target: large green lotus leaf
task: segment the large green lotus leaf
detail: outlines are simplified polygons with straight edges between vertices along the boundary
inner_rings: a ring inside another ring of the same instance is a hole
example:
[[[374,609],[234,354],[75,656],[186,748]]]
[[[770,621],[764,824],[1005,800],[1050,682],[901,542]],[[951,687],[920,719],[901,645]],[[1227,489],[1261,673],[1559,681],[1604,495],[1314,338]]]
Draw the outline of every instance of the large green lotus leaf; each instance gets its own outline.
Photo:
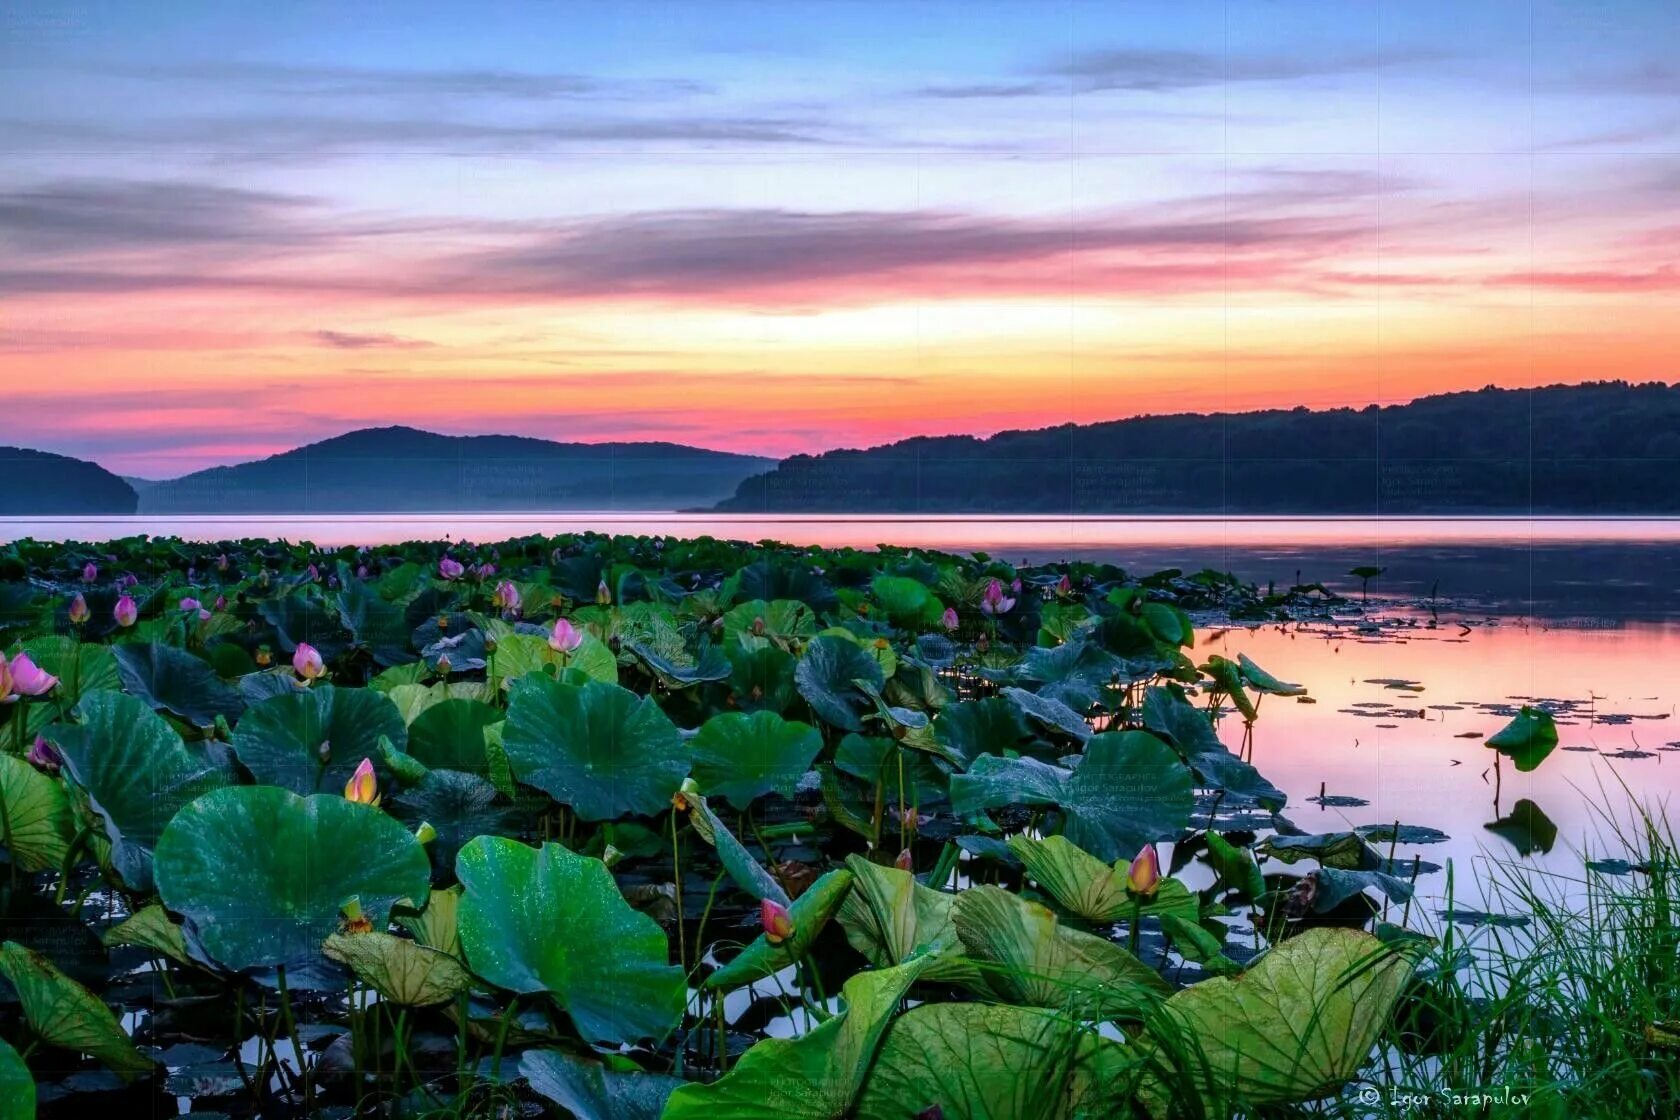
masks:
[[[1017,672],[1020,679],[1038,683],[1037,695],[1043,698],[1058,701],[1081,713],[1098,702],[1105,687],[1113,683],[1125,668],[1119,658],[1091,642],[1079,640],[1050,648],[1034,648],[1026,654]]]
[[[490,656],[489,670],[496,678],[509,681],[515,680],[531,672],[548,671],[555,673],[568,668],[578,670],[589,678],[615,685],[618,680],[617,660],[610,647],[592,634],[585,633],[579,647],[567,654],[553,650],[544,637],[521,632],[512,632],[497,638],[496,648]]]
[[[499,834],[508,831],[513,807],[498,803],[499,791],[485,779],[462,771],[438,770],[427,772],[417,783],[391,799],[390,806],[397,816],[415,828],[423,822],[431,824],[437,835],[428,846],[434,866],[445,881],[453,877],[455,859],[461,847],[476,836]]]
[[[16,1050],[4,1040],[0,1038],[0,1120],[35,1120],[37,1095],[34,1080],[26,1064]]]
[[[486,749],[486,730],[506,717],[498,708],[478,700],[446,699],[429,706],[410,721],[406,752],[430,768],[462,771],[482,775],[488,773],[489,761]]]
[[[1257,769],[1234,754],[1220,741],[1208,716],[1166,688],[1154,687],[1147,690],[1142,712],[1145,727],[1173,743],[1189,764],[1202,784],[1260,804],[1274,811],[1281,809],[1287,801],[1286,795],[1265,779]]]
[[[876,967],[889,967],[916,958],[928,959],[925,978],[985,989],[978,972],[964,957],[951,916],[954,896],[925,886],[904,870],[876,865],[855,854],[846,859],[854,878],[853,891],[840,906],[839,917],[849,943]]]
[[[697,834],[716,849],[719,861],[734,883],[756,900],[769,899],[783,906],[790,905],[790,899],[782,886],[753,856],[710,807],[704,795],[684,794],[684,800],[689,804],[689,819]]]
[[[152,902],[105,932],[102,939],[107,946],[128,945],[141,947],[184,965],[191,965],[195,963],[186,944],[183,928],[171,920],[165,908],[160,903]]]
[[[708,795],[723,798],[738,809],[746,810],[754,799],[773,791],[789,798],[824,746],[820,731],[804,723],[785,720],[774,712],[761,711],[753,713],[725,712],[708,718],[690,742],[693,778]]]
[[[739,709],[748,712],[763,710],[785,712],[798,696],[794,678],[796,659],[783,648],[767,644],[755,649],[732,643],[725,649],[732,666],[728,682],[731,696]]]
[[[838,1120],[848,1114],[870,1068],[882,1036],[899,1003],[926,965],[921,959],[891,968],[860,973],[845,983],[842,993],[846,1010],[797,1039],[762,1039],[744,1054],[729,1073],[712,1084],[686,1084],[671,1095],[662,1120]]]
[[[1021,710],[1016,704],[1000,695],[983,699],[952,704],[940,711],[933,725],[937,741],[966,768],[983,754],[1003,755],[1019,750],[1031,737]]]
[[[984,1003],[942,1003],[917,1006],[891,1023],[853,1114],[859,1120],[910,1120],[935,1114],[946,1120],[1095,1120],[1128,1115],[1127,1102],[1137,1076],[1137,1061],[1122,1044],[1102,1037],[1078,1022],[1049,1010]]]
[[[1147,844],[1174,834],[1187,823],[1194,806],[1190,771],[1172,748],[1146,731],[1105,732],[1090,737],[1077,769],[1069,770],[1028,758],[1007,759],[984,755],[965,773],[951,778],[951,801],[956,814],[963,816],[1007,805],[1054,806],[1062,812],[1062,832],[1073,843],[1104,860],[1129,859]]]
[[[587,1040],[621,1042],[664,1037],[680,1021],[687,989],[681,968],[670,964],[667,936],[653,919],[633,909],[624,899],[605,864],[550,842],[536,850],[506,838],[481,836],[465,845],[457,859],[457,872],[465,889],[458,916],[461,943],[473,972],[499,987],[522,993],[549,992]]]
[[[1082,743],[1090,738],[1093,732],[1080,713],[1054,697],[1046,696],[1017,687],[1006,687],[1000,691],[1000,696],[1012,703],[1025,715],[1047,729],[1058,732]]]
[[[5,809],[0,821],[4,828],[0,841],[7,849],[11,860],[23,871],[32,871],[61,868],[75,836],[75,827],[69,802],[61,783],[39,772],[25,760],[14,755],[0,753],[0,808]]]
[[[635,656],[665,688],[680,689],[704,682],[714,682],[726,679],[730,672],[730,662],[723,652],[703,639],[697,652],[691,655],[686,648],[674,653],[667,653],[637,641],[626,641],[621,648]]]
[[[448,1002],[472,986],[472,977],[454,956],[384,932],[375,931],[360,933],[335,932],[327,937],[322,949],[327,956],[344,964],[384,999],[403,1006],[430,1006]]]
[[[980,886],[958,893],[952,907],[952,921],[962,944],[994,992],[1008,1002],[1057,1009],[1081,1020],[1140,1020],[1171,993],[1171,987],[1154,970],[1112,941],[1062,926],[1049,909],[994,886]]]
[[[630,815],[652,816],[665,808],[688,772],[689,760],[679,732],[651,697],[643,697],[621,687],[593,680],[581,686],[561,683],[540,673],[530,673],[513,682],[502,743],[517,780],[544,791],[584,820],[608,820]]]
[[[592,1061],[557,1050],[530,1050],[521,1055],[519,1072],[534,1092],[552,1101],[578,1120],[658,1120],[671,1093],[685,1082],[679,1078],[642,1071],[627,1058],[609,1055],[604,1061]]]
[[[396,750],[406,751],[407,731],[397,707],[385,696],[372,690],[319,685],[268,698],[250,708],[239,722],[232,739],[232,747],[241,762],[260,783],[278,786],[301,794],[341,792],[363,759],[371,760],[382,786],[391,777],[378,743],[381,736],[387,737]]]
[[[125,1080],[151,1072],[155,1063],[140,1054],[109,1008],[85,988],[62,973],[44,956],[11,940],[0,946],[0,972],[10,983],[31,1031],[44,1043],[97,1058]]]
[[[341,623],[336,610],[330,610],[318,599],[300,593],[261,600],[258,609],[264,619],[274,627],[282,650],[289,655],[301,643],[308,643],[318,650],[326,661],[334,661],[352,645],[353,638]]]
[[[1023,863],[1029,876],[1040,884],[1064,909],[1094,924],[1112,923],[1140,916],[1176,915],[1193,924],[1200,915],[1199,900],[1178,879],[1162,878],[1153,894],[1145,897],[1134,897],[1127,888],[1128,861],[1121,859],[1110,866],[1058,835],[1041,840],[1024,834],[1008,838],[1008,847]]]
[[[1208,864],[1218,874],[1217,885],[1224,889],[1234,890],[1251,902],[1259,900],[1266,890],[1263,876],[1253,855],[1247,848],[1234,845],[1217,832],[1210,829],[1205,834]],[[1194,915],[1185,920],[1195,921]]]
[[[797,962],[811,950],[821,932],[840,909],[853,887],[853,874],[842,868],[824,874],[790,904],[789,914],[795,928],[792,936],[779,943],[771,943],[766,935],[761,934],[725,965],[708,976],[704,985],[707,990],[730,991],[769,976]]]
[[[854,642],[837,636],[827,635],[815,638],[807,647],[795,668],[796,688],[818,716],[831,725],[845,730],[857,732],[863,729],[859,710],[873,706],[869,695],[857,682],[863,682],[878,692],[885,682],[885,675],[879,663]]]
[[[1537,768],[1558,744],[1559,738],[1553,716],[1545,710],[1525,705],[1506,726],[1485,740],[1486,746],[1512,758],[1518,772],[1528,772]]]
[[[158,890],[168,909],[183,916],[188,929],[212,960],[238,971],[284,967],[293,986],[338,984],[330,969],[321,969],[320,946],[338,924],[342,906],[354,898],[375,929],[383,928],[393,903],[427,897],[431,870],[423,847],[399,821],[377,808],[329,794],[304,797],[274,786],[222,788],[203,795],[176,814],[157,845],[154,867]]]
[[[816,635],[820,628],[819,620],[811,607],[803,601],[784,599],[767,602],[760,599],[737,604],[722,616],[724,638],[727,645],[762,642],[786,649],[792,649]]]
[[[1285,682],[1266,671],[1245,654],[1239,654],[1238,665],[1242,679],[1257,691],[1266,694],[1295,697],[1306,695],[1308,690],[1305,686],[1293,683]]]
[[[1302,835],[1273,835],[1260,840],[1256,850],[1259,854],[1287,864],[1293,864],[1308,858],[1315,860],[1322,866],[1351,870],[1372,870],[1386,866],[1386,861],[1355,831],[1343,831],[1330,833]]]
[[[58,678],[60,683],[53,696],[62,706],[71,707],[83,694],[100,689],[118,689],[122,687],[117,662],[110,647],[102,644],[78,641],[64,635],[41,635],[23,642],[21,647],[40,668]]]
[[[364,650],[381,666],[390,666],[411,660],[410,631],[403,608],[380,597],[376,591],[350,574],[347,565],[340,563],[339,572],[342,589],[332,601],[340,621],[349,634],[353,648]]]
[[[423,909],[417,912],[405,906],[398,907],[393,914],[393,920],[409,934],[420,945],[460,957],[458,915],[463,890],[458,884],[447,889],[432,889]]]
[[[104,822],[104,832],[111,846],[111,863],[129,889],[142,894],[151,891],[153,851],[166,825],[181,808],[203,793],[230,783],[229,769],[200,746],[187,746],[174,729],[137,697],[102,690],[85,696],[77,708],[79,723],[49,728],[49,738],[64,757],[67,774],[86,793],[90,805]]]
[[[1180,1063],[1171,1088],[1157,1081],[1146,1082],[1142,1095],[1156,1116],[1167,1116],[1170,1092],[1180,1091],[1185,1077],[1199,1089],[1210,1113],[1221,1115],[1266,1104],[1312,1100],[1328,1096],[1354,1077],[1370,1055],[1413,969],[1409,960],[1364,931],[1342,928],[1312,928],[1270,950],[1241,976],[1210,978],[1174,994],[1152,1019],[1138,1045],[1156,1060]]]
[[[156,709],[167,711],[198,727],[213,726],[218,716],[233,720],[244,707],[238,690],[222,681],[208,663],[184,650],[159,642],[117,644],[113,648],[124,689]]]

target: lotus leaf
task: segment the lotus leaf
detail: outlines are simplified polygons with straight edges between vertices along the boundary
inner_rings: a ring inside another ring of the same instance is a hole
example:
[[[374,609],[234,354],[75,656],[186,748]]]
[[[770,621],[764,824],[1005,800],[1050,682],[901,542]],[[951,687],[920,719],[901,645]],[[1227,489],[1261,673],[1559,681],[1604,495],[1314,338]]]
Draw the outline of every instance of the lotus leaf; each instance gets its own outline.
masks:
[[[125,1080],[151,1072],[155,1064],[139,1053],[108,1007],[79,983],[62,974],[44,955],[9,940],[0,946],[0,971],[15,992],[30,1030],[43,1042],[67,1050],[88,1054],[98,1059]]]
[[[4,845],[12,862],[23,871],[37,871],[62,867],[75,836],[75,826],[69,802],[61,783],[39,772],[23,759],[14,755],[0,753],[0,830],[0,844]]]
[[[1183,883],[1171,878],[1162,878],[1152,896],[1134,896],[1127,887],[1129,860],[1122,858],[1110,866],[1058,835],[1041,840],[1025,835],[1010,836],[1008,845],[1030,874],[1064,909],[1094,924],[1106,924],[1147,916],[1177,915],[1193,923],[1199,915],[1199,902]]]
[[[1545,710],[1525,705],[1506,726],[1486,739],[1484,745],[1512,758],[1518,772],[1530,772],[1537,768],[1558,744],[1559,738],[1554,718]]]
[[[237,690],[220,679],[211,666],[201,659],[176,647],[157,642],[123,643],[112,647],[124,689],[156,709],[167,711],[198,727],[214,726],[218,716],[231,720],[238,716],[244,705]]]
[[[824,721],[843,730],[858,732],[863,729],[859,711],[871,706],[869,694],[859,687],[860,680],[878,690],[885,683],[885,675],[879,663],[854,642],[841,637],[827,635],[817,637],[807,647],[795,669],[796,687],[815,713]]]
[[[602,1061],[592,1061],[557,1050],[530,1050],[521,1056],[519,1070],[533,1091],[561,1106],[577,1120],[658,1120],[671,1093],[684,1082],[679,1078],[642,1071],[626,1058],[610,1055]]]
[[[25,1062],[15,1049],[4,1040],[0,1038],[0,1120],[35,1120],[37,1095],[34,1080]]]
[[[771,975],[798,961],[809,951],[821,932],[848,898],[854,882],[852,873],[842,868],[824,874],[791,903],[789,910],[794,929],[793,935],[781,943],[771,943],[766,935],[761,934],[725,965],[710,975],[704,985],[708,990],[729,991]]]
[[[323,947],[327,956],[344,964],[383,998],[399,1005],[413,1007],[437,1005],[452,1000],[471,986],[472,978],[454,956],[384,932],[374,931],[362,933],[333,933],[328,936]]]
[[[319,685],[271,697],[251,707],[239,722],[231,744],[240,761],[260,783],[278,786],[300,794],[340,793],[363,759],[371,760],[382,784],[390,779],[378,743],[385,736],[398,751],[406,749],[407,731],[397,707],[386,697],[371,690]]]
[[[788,721],[773,712],[761,711],[753,713],[727,712],[710,717],[690,742],[693,776],[705,793],[727,800],[738,809],[745,809],[757,798],[773,791],[789,798],[823,747],[820,731],[802,722]]]

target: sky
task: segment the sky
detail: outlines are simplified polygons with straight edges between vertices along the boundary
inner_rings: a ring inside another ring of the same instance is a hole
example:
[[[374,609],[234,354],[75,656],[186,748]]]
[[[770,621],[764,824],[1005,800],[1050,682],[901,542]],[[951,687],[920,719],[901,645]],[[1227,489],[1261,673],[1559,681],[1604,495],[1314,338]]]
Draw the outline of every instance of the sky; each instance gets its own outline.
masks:
[[[1680,2],[1476,0],[1099,0],[700,0],[520,3],[7,3],[0,4],[0,436],[0,441],[90,458],[125,474],[164,478],[380,423],[581,440],[658,439],[778,456],[929,434],[980,433],[1161,412],[1365,405],[1478,386],[1680,377]]]

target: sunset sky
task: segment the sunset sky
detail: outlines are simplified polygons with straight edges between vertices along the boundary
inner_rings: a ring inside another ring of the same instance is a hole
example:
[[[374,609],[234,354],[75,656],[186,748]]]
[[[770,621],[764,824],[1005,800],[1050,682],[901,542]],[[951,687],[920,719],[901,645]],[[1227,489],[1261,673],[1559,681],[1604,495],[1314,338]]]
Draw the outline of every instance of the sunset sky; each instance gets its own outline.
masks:
[[[403,423],[449,432],[512,432],[562,439],[662,439],[774,455],[933,433],[992,431],[1155,412],[1398,401],[1445,389],[1613,378],[1680,379],[1680,2],[1369,1],[1127,3],[1121,0],[513,3],[6,3],[0,13],[0,441],[85,456],[122,472],[157,478],[268,454],[363,425]]]

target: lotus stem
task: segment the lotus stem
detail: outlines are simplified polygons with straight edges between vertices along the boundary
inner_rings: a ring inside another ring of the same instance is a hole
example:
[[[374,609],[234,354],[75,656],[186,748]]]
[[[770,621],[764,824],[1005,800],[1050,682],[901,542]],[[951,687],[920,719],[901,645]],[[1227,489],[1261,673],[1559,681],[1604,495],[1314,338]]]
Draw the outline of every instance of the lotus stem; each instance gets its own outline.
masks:
[[[684,925],[683,887],[681,873],[680,844],[680,826],[677,813],[674,809],[671,814],[672,862],[676,909],[676,922],[678,946],[678,963],[686,975],[687,970],[686,955],[686,943]]]
[[[286,979],[285,966],[281,965],[277,969],[277,977],[282,1021],[294,1050],[294,1056],[298,1064],[298,1076],[301,1082],[306,1110],[313,1111],[313,1090],[312,1081],[293,1014]]]

